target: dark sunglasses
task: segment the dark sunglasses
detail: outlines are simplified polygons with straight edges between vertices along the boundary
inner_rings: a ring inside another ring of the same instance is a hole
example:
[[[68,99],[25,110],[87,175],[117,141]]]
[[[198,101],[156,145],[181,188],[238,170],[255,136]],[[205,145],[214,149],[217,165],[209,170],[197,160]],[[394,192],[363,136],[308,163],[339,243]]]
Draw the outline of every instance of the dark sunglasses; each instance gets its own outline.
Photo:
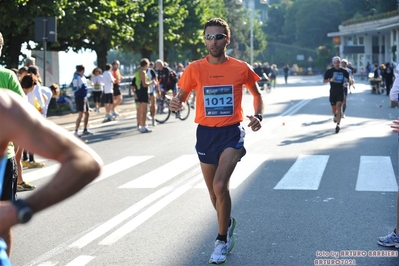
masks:
[[[204,37],[205,40],[214,40],[212,39],[220,40],[225,38],[228,36],[225,34],[220,33],[216,34],[205,34]]]

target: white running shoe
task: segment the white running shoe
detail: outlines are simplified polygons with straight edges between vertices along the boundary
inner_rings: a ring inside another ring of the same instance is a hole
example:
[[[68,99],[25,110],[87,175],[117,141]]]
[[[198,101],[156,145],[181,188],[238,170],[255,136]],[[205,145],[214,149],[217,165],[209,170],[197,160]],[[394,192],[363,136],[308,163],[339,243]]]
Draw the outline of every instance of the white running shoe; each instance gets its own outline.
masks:
[[[140,132],[143,133],[149,133],[153,131],[151,130],[144,126],[145,127],[141,127]]]
[[[230,226],[228,227],[227,236],[227,251],[228,253],[233,249],[235,244],[235,240],[234,235],[233,235],[236,224],[236,220],[235,219],[231,217],[230,220]]]
[[[227,260],[227,246],[226,242],[218,240],[216,240],[214,245],[215,245],[214,251],[211,255],[210,259],[209,260],[209,264],[219,264],[217,265],[224,264]]]
[[[392,247],[399,248],[399,238],[394,229],[394,231],[389,234],[388,235],[383,237],[379,237],[377,241],[379,245],[387,247]]]

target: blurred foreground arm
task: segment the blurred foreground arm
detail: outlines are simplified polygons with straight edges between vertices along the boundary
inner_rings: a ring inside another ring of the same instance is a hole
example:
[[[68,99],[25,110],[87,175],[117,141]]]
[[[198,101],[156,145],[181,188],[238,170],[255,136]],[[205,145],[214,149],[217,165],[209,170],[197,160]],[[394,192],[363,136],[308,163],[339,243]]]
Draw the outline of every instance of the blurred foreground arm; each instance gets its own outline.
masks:
[[[0,89],[0,121],[3,126],[0,132],[0,157],[4,154],[9,141],[12,141],[16,145],[46,158],[57,161],[61,164],[61,168],[47,184],[31,194],[25,201],[33,210],[36,213],[61,201],[71,196],[76,193],[96,178],[101,172],[102,162],[99,156],[85,144],[64,129],[53,123],[43,118],[30,104],[26,104],[22,99],[13,92],[8,90]],[[0,233],[4,232],[14,225],[18,223],[16,209],[10,202],[4,201],[0,203]]]

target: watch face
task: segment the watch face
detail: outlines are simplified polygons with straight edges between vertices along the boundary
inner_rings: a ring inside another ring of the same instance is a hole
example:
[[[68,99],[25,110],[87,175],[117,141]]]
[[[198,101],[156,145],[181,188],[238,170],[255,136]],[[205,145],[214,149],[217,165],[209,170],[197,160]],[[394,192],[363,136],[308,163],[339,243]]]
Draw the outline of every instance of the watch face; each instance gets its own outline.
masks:
[[[28,207],[26,207],[22,209],[19,212],[19,219],[21,223],[27,223],[32,218],[33,214],[32,210]]]

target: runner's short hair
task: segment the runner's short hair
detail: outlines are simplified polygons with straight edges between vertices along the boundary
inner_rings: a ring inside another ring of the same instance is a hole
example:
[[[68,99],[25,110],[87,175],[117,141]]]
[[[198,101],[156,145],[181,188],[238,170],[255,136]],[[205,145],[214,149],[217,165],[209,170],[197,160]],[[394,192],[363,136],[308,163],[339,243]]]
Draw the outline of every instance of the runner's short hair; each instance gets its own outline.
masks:
[[[141,59],[140,63],[140,67],[143,67],[149,65],[150,61],[148,60],[150,59],[144,58],[142,59]]]
[[[337,62],[341,62],[341,58],[339,56],[335,56],[332,58],[332,62],[339,61]]]
[[[212,19],[206,22],[204,26],[203,34],[205,35],[205,30],[206,32],[207,27],[214,26],[219,26],[223,28],[224,28],[224,34],[226,34],[229,39],[231,34],[229,26],[226,21],[220,18],[212,18]]]

